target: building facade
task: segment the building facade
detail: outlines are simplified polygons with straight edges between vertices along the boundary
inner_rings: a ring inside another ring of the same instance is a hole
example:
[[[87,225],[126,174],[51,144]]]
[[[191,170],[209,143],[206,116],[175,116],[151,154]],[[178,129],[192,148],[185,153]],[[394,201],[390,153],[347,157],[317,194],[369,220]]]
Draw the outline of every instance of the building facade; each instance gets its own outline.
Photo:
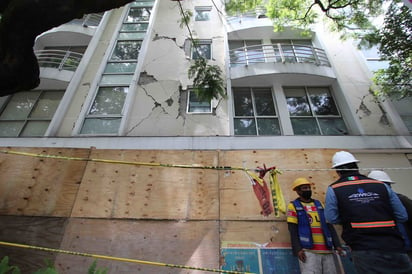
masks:
[[[412,185],[408,182],[411,175],[412,143],[410,121],[410,103],[402,107],[388,101],[378,102],[370,92],[371,74],[364,57],[352,41],[342,41],[323,26],[314,27],[309,34],[303,35],[301,31],[286,28],[281,32],[274,32],[272,22],[260,13],[226,16],[223,1],[197,0],[188,1],[137,0],[124,7],[99,14],[89,15],[48,31],[37,38],[34,47],[41,69],[41,83],[37,89],[0,98],[0,147],[23,150],[27,148],[64,148],[113,150],[117,151],[132,150],[175,151],[183,153],[188,150],[199,151],[262,151],[277,154],[276,164],[282,166],[282,155],[302,150],[322,151],[326,149],[352,151],[360,160],[366,174],[368,168],[384,168],[398,184],[393,187],[397,191],[412,197]],[[207,101],[200,100],[193,90],[193,80],[188,75],[188,69],[199,56],[221,68],[227,95]],[[324,159],[310,168],[322,170],[330,167],[330,159]],[[190,11],[192,16],[187,26],[182,23],[182,11]],[[301,164],[294,168],[301,173],[307,166]],[[186,159],[183,164],[197,164],[191,159]],[[255,163],[250,160],[245,164],[254,169]],[[292,198],[292,192],[288,190],[287,198]]]

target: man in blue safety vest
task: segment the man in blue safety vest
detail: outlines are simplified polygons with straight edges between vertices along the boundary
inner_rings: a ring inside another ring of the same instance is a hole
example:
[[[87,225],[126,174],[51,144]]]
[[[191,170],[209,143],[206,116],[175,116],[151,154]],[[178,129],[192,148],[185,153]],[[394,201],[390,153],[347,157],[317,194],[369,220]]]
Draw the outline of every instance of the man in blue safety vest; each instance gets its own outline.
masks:
[[[288,228],[290,234],[293,254],[298,257],[300,268],[302,274],[331,274],[338,273],[337,268],[335,264],[333,251],[334,247],[339,254],[344,254],[338,237],[334,228],[331,224],[327,224],[324,215],[324,208],[320,201],[311,198],[311,184],[306,178],[302,177],[296,179],[292,185],[292,189],[300,196],[288,204],[287,218]]]
[[[355,268],[358,273],[412,273],[412,265],[404,249],[404,242],[395,222],[405,222],[407,218],[406,210],[395,193],[383,182],[371,179],[359,173],[358,161],[351,153],[344,151],[338,151],[332,158],[333,166],[340,178],[329,186],[326,193],[325,216],[328,222],[342,225],[342,238],[352,251],[352,257]]]

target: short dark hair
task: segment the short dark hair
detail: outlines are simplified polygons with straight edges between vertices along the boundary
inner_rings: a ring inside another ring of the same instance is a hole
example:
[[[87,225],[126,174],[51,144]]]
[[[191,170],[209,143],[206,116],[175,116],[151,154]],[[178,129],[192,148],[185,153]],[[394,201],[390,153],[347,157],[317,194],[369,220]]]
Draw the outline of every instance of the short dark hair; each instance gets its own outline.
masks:
[[[353,163],[349,163],[335,167],[336,171],[341,175],[348,173],[353,173],[353,171],[359,171],[359,168],[356,162],[351,162]]]

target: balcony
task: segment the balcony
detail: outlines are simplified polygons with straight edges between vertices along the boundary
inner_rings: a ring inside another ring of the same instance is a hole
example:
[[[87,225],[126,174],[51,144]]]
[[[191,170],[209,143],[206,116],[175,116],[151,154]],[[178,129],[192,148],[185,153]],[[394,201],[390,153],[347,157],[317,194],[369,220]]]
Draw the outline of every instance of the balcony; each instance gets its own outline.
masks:
[[[83,54],[75,52],[70,51],[58,50],[36,50],[35,53],[40,67],[50,68],[54,68],[60,71],[63,70],[73,71],[74,72],[77,68],[83,56]]]
[[[66,87],[68,83],[72,80],[74,74],[81,60],[82,60],[83,54],[81,53],[65,50],[48,49],[46,50],[38,50],[34,51],[37,57],[40,69],[41,85],[55,86],[62,89]]]
[[[259,63],[294,63],[310,63],[319,66],[325,66],[330,67],[330,64],[324,50],[322,49],[307,45],[289,44],[278,43],[274,44],[259,45],[237,48],[229,51],[231,67],[238,65],[247,65]]]
[[[84,18],[79,19],[75,19],[67,23],[68,24],[80,25],[83,27],[97,27],[100,23],[102,19],[104,13],[96,13],[92,14],[87,14],[82,17]]]
[[[318,85],[322,84],[327,85],[331,84],[336,77],[330,63],[324,50],[309,44],[287,43],[275,43],[271,44],[262,44],[229,49],[230,63],[230,77],[232,80],[232,84],[240,86],[252,84],[256,86],[263,85],[270,85],[276,82],[280,84],[289,85],[293,84],[297,85],[301,82],[305,84],[312,83]]]

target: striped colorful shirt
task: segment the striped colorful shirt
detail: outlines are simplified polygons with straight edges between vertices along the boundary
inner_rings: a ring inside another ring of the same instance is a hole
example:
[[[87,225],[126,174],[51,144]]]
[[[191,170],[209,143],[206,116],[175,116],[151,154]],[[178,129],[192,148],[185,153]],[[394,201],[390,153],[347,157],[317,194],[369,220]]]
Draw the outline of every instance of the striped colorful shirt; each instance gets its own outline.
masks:
[[[311,227],[312,236],[313,240],[313,248],[309,250],[316,253],[331,253],[332,251],[328,249],[326,245],[325,240],[321,226],[321,222],[314,202],[306,203],[301,201],[302,205],[308,214],[309,220]],[[298,224],[297,213],[293,203],[289,203],[288,208],[287,218],[287,222],[290,223]]]

